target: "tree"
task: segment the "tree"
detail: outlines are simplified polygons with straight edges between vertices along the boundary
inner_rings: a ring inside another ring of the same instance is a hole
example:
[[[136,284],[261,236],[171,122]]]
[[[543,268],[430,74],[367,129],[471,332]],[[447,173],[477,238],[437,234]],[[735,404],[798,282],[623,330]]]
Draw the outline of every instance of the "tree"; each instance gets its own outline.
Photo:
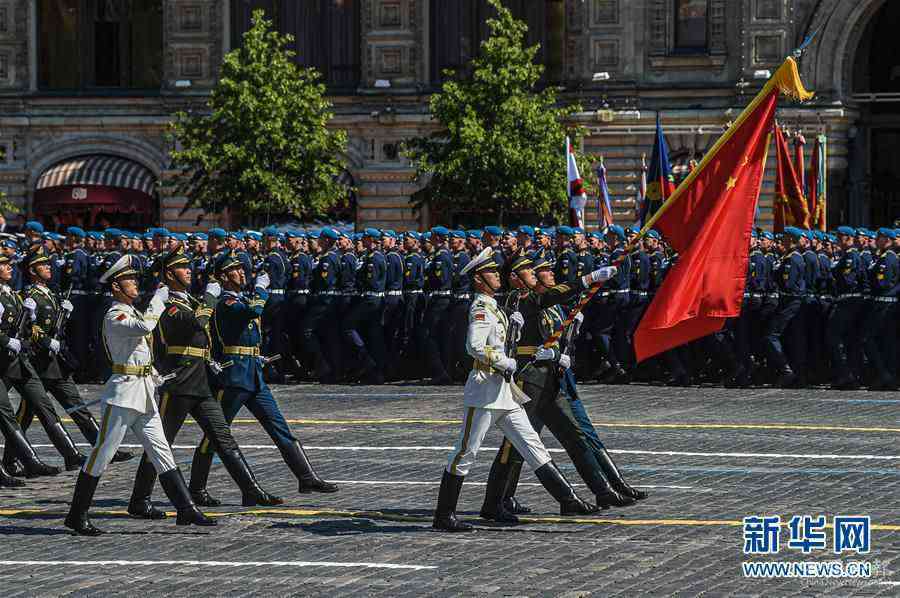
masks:
[[[221,76],[207,103],[208,113],[177,113],[170,134],[182,147],[172,152],[173,164],[182,171],[175,181],[176,192],[188,196],[188,207],[200,207],[209,212],[218,212],[225,207],[243,214],[289,213],[302,218],[320,215],[350,192],[336,181],[343,168],[342,156],[346,148],[346,131],[329,131],[325,126],[333,115],[320,75],[314,68],[300,68],[292,60],[294,53],[286,48],[293,38],[272,30],[272,24],[260,9],[253,14],[252,27],[244,36],[243,45],[225,55]]]
[[[567,186],[564,146],[566,131],[563,121],[581,107],[575,104],[558,108],[555,88],[536,89],[545,67],[533,62],[539,46],[525,47],[526,24],[518,20],[497,0],[488,0],[498,14],[489,20],[490,37],[481,43],[480,55],[465,69],[472,74],[464,79],[452,70],[444,71],[448,79],[430,101],[431,112],[442,128],[433,135],[409,140],[405,148],[416,169],[418,180],[427,184],[412,200],[418,208],[427,203],[434,209],[490,210],[502,224],[504,212],[511,210],[534,211],[542,215],[561,214],[567,209]],[[568,131],[576,143],[581,131],[575,128]],[[581,174],[586,180],[593,175],[588,167]]]

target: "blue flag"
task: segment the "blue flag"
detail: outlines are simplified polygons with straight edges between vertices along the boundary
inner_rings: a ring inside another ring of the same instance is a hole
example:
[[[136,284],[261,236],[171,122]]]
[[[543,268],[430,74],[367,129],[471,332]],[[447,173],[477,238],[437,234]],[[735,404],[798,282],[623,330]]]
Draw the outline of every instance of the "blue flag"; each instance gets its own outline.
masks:
[[[642,227],[648,218],[674,193],[676,187],[670,161],[668,148],[661,125],[659,114],[657,112],[656,125],[656,134],[647,179],[647,188],[643,203],[640,220]]]

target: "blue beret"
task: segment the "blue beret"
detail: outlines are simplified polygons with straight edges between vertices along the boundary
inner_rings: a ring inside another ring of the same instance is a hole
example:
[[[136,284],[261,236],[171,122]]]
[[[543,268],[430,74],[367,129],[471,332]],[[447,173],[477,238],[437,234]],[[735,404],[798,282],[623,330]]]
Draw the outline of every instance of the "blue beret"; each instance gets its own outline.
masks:
[[[878,229],[877,234],[879,236],[885,237],[891,239],[895,239],[897,235],[895,230],[887,227],[883,227]]]
[[[321,230],[316,230],[312,231],[309,231],[307,234],[308,238],[317,239],[319,239],[321,235]]]
[[[754,239],[758,237],[757,231],[754,229],[755,230],[751,230],[751,238],[755,238]]]
[[[834,244],[838,243],[838,237],[832,234],[829,234],[825,236],[829,242]]]
[[[258,241],[262,241],[262,235],[256,231],[252,231],[245,234],[246,238]]]
[[[632,226],[628,228],[628,232],[634,234],[638,234],[640,233],[641,227],[636,225],[632,225]]]
[[[454,231],[450,231],[450,236],[453,238],[465,239],[466,235],[465,231],[461,230],[452,230]]]
[[[104,232],[106,238],[109,239],[120,237],[124,236],[123,235],[122,231],[116,228],[107,228]]]
[[[488,226],[484,227],[484,232],[490,234],[494,236],[500,236],[503,234],[503,230],[500,227],[491,225],[493,226]]]
[[[856,231],[857,236],[867,237],[869,238],[873,238],[874,236],[872,232],[865,228],[860,227]]]
[[[432,228],[430,232],[435,235],[446,237],[449,235],[449,230],[445,227],[441,226],[437,226]]]
[[[848,236],[855,236],[856,232],[852,227],[846,226],[841,226],[837,228],[837,234]]]
[[[79,227],[71,226],[66,229],[66,234],[79,238],[85,238],[86,234],[84,230]]]
[[[35,221],[28,221],[25,225],[25,231],[31,231],[39,233],[43,233],[44,229],[43,225],[39,222]]]
[[[226,237],[229,237],[237,239],[242,239],[242,233],[239,231],[234,230],[236,231],[226,231]]]
[[[221,228],[213,228],[208,231],[208,237],[211,239],[225,239],[227,235],[226,231]]]
[[[266,226],[262,231],[262,235],[265,236],[278,236],[279,232],[275,226]]]
[[[411,238],[416,240],[420,240],[420,235],[417,231],[411,230],[410,230],[403,233],[403,236],[407,238]]]
[[[292,229],[291,229],[286,232],[286,237],[289,238],[305,238],[306,236],[307,235],[303,232],[298,230]]]
[[[183,233],[179,232],[171,232],[170,235],[173,238],[179,241],[187,241],[188,239],[187,235]]]
[[[163,237],[168,237],[172,235],[166,228],[158,228],[150,229],[154,237],[156,236]]]
[[[432,232],[430,231],[426,231],[420,235],[420,240],[426,240],[426,241],[430,240],[432,236]]]
[[[192,239],[197,240],[203,241],[207,241],[209,236],[205,233],[199,232],[192,234]]]
[[[15,249],[17,249],[17,245],[15,240],[11,239],[7,239],[1,242],[0,246]]]
[[[56,233],[52,233],[51,235],[53,240],[58,241],[65,241],[66,237],[63,235]]]
[[[790,236],[795,239],[798,239],[805,236],[805,232],[796,227],[791,226],[785,227],[784,232],[785,234]]]
[[[326,227],[321,230],[321,236],[330,239],[335,240],[339,238],[340,234],[334,229],[329,227]]]
[[[574,232],[573,228],[568,226],[559,226],[557,229],[557,234],[564,235],[573,236]]]
[[[533,237],[535,234],[535,229],[528,225],[522,225],[518,227],[518,233],[526,235]]]
[[[393,230],[389,229],[386,229],[382,231],[382,236],[388,238],[397,239],[398,237],[397,233]]]
[[[618,239],[623,240],[625,239],[625,232],[623,228],[619,225],[611,224],[605,231],[605,235],[615,235]]]
[[[140,238],[147,240],[152,241],[155,235],[151,232],[147,232],[142,235],[138,235],[135,237],[129,234],[125,233],[122,235],[127,238]]]
[[[541,228],[535,228],[535,235],[538,236],[550,236],[550,232],[548,230]]]
[[[661,237],[658,231],[651,229],[647,234],[648,237],[654,239],[659,240]]]
[[[103,238],[103,234],[97,231],[90,231],[85,235],[89,238],[96,240],[102,240]]]
[[[381,239],[382,235],[381,231],[376,228],[366,228],[364,231],[362,236],[367,237],[373,239]]]
[[[585,230],[583,228],[579,227],[576,227],[572,228],[574,234],[584,235],[585,234]]]
[[[467,231],[467,237],[471,238],[480,239],[483,237],[483,232],[480,230],[471,230]]]
[[[763,231],[760,236],[764,239],[769,240],[774,240],[775,238],[772,232],[768,231]]]

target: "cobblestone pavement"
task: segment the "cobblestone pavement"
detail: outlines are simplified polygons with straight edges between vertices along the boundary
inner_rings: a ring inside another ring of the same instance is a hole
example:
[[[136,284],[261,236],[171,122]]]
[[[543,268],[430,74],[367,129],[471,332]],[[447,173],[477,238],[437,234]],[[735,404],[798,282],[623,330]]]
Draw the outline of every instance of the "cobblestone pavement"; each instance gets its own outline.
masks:
[[[4,596],[168,595],[430,596],[785,595],[894,595],[900,593],[900,446],[900,395],[887,393],[594,386],[583,386],[583,399],[605,442],[632,483],[648,489],[652,497],[636,506],[578,520],[560,519],[553,501],[526,470],[518,496],[536,509],[528,524],[514,528],[493,526],[477,518],[489,465],[501,437],[492,430],[463,490],[459,511],[478,525],[477,533],[452,536],[431,531],[430,519],[444,462],[459,429],[462,388],[421,386],[329,387],[312,385],[275,387],[276,396],[323,477],[341,483],[339,494],[302,496],[270,440],[247,412],[240,413],[234,432],[265,488],[287,499],[283,508],[242,509],[239,492],[217,461],[209,490],[223,501],[218,528],[175,527],[173,519],[150,523],[124,517],[137,460],[111,466],[97,490],[93,521],[109,533],[95,540],[71,536],[61,524],[74,486],[75,472],[29,481],[26,489],[0,489],[0,592]],[[753,580],[742,577],[742,560],[832,560],[831,548],[806,555],[786,548],[788,530],[782,530],[782,551],[777,557],[744,557],[741,518],[754,515],[872,515],[872,553],[838,557],[870,560],[874,576],[866,581]],[[198,428],[191,421],[176,440],[175,455],[187,477]],[[47,461],[60,461],[37,426],[30,435]],[[553,455],[572,482],[578,477],[564,453]],[[82,387],[85,396],[94,397],[98,387]],[[157,487],[160,504],[172,510]],[[548,447],[559,445],[545,432]],[[75,440],[84,441],[69,423]]]

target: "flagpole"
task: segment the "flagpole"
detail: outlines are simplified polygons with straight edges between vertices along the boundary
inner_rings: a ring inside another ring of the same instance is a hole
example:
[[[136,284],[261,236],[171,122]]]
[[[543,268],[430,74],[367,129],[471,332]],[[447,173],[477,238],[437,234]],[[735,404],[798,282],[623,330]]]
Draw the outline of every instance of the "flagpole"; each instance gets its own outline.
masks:
[[[775,73],[765,84],[758,94],[704,156],[700,163],[681,183],[669,199],[665,201],[655,213],[651,215],[647,222],[637,234],[625,247],[622,255],[613,262],[612,266],[619,266],[636,246],[649,232],[661,217],[683,194],[685,190],[699,175],[718,153],[721,148],[754,112],[757,107],[773,92],[781,92],[805,101],[814,95],[804,89],[800,80],[796,62],[792,57],[788,57]],[[565,320],[548,338],[542,346],[550,347],[558,342],[563,332],[603,286],[603,282],[593,285],[583,293],[581,298],[568,314]]]

